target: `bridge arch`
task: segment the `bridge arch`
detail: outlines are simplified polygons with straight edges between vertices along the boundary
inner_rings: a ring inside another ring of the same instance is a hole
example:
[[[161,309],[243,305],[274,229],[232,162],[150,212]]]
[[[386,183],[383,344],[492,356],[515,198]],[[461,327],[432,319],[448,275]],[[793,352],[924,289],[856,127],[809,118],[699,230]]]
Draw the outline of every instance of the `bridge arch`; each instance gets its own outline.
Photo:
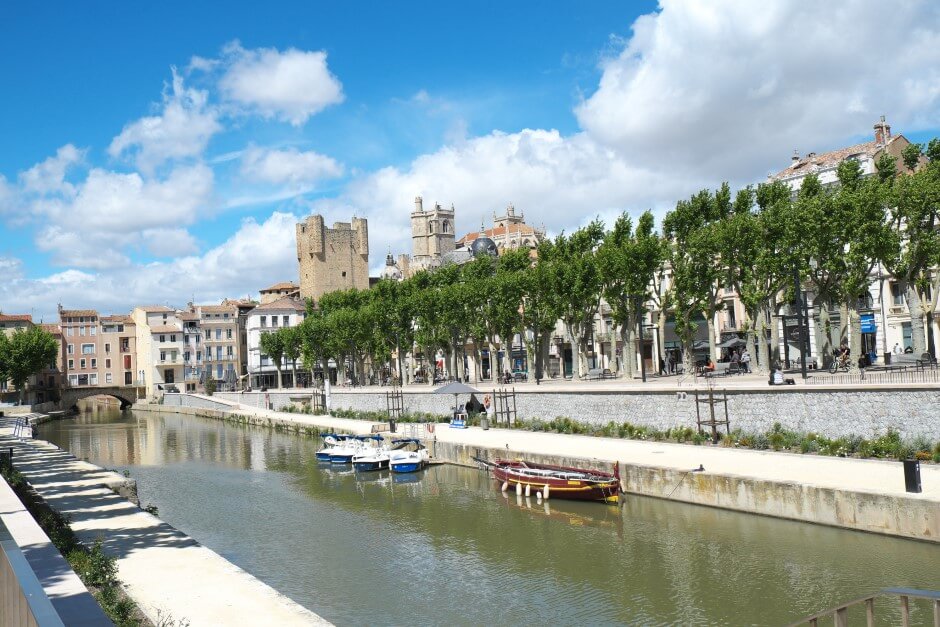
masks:
[[[64,410],[69,410],[75,408],[78,402],[83,399],[95,396],[109,396],[117,399],[120,403],[120,408],[123,410],[132,406],[135,401],[136,395],[135,388],[131,387],[127,388],[115,387],[89,387],[87,388],[71,388],[64,390],[61,396],[61,404]]]

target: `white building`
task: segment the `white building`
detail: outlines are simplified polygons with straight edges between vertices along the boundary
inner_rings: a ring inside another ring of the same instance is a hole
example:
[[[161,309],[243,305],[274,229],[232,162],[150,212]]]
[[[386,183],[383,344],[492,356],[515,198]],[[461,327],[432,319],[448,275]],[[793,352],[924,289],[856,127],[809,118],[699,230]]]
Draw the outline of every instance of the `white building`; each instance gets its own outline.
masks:
[[[272,359],[260,350],[261,336],[265,333],[276,331],[282,328],[298,326],[304,319],[306,310],[302,301],[297,298],[286,297],[261,305],[248,312],[247,320],[248,368],[252,387],[277,387],[277,370]],[[295,385],[291,380],[291,364],[286,361],[281,367],[284,386]]]
[[[183,356],[185,345],[183,322],[177,312],[165,306],[143,306],[134,308],[131,316],[135,324],[137,353],[138,381],[146,386],[146,394],[151,397],[158,389],[165,390],[169,385],[182,386],[184,379],[184,363]]]

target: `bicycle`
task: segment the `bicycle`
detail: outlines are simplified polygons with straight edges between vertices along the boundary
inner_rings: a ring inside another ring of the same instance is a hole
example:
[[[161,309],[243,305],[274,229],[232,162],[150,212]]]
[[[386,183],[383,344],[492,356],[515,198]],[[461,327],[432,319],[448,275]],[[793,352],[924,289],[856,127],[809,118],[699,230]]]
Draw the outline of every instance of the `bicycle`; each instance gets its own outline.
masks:
[[[840,355],[837,351],[832,354],[834,358],[829,368],[829,374],[836,374],[840,369],[847,373],[849,372],[850,356],[848,355]]]

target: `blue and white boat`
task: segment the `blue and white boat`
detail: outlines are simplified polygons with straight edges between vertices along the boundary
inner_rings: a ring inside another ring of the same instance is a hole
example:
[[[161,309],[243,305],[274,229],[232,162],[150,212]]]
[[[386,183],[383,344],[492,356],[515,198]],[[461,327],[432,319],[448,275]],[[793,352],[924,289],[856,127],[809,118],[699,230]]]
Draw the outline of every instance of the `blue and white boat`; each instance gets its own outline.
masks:
[[[390,449],[387,445],[379,444],[378,446],[363,448],[357,455],[352,458],[352,463],[356,471],[362,472],[389,469]]]
[[[361,435],[351,437],[330,452],[330,460],[331,464],[348,464],[352,462],[353,457],[362,453],[367,447],[367,442],[371,440],[381,442],[383,437],[376,435],[365,436]]]
[[[429,453],[426,447],[417,439],[410,438],[408,439],[393,440],[393,449],[390,451],[389,466],[393,473],[406,473],[418,471],[426,467],[429,463]]]
[[[330,456],[332,451],[353,436],[331,433],[321,434],[321,436],[324,440],[324,447],[316,452],[316,458],[318,461],[329,462],[331,461]]]

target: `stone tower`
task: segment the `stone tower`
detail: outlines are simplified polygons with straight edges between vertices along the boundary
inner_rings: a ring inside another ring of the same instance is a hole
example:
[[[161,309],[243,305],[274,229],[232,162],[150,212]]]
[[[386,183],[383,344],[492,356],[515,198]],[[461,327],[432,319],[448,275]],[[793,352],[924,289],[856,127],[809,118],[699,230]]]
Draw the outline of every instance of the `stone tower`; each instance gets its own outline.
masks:
[[[410,272],[440,266],[442,256],[455,250],[455,229],[454,222],[455,210],[452,205],[450,209],[446,209],[436,202],[432,209],[424,210],[422,197],[418,196],[415,200],[415,209],[411,214],[412,236],[412,253],[410,263]]]
[[[300,294],[302,298],[311,298],[317,301],[325,293],[353,288],[364,290],[369,288],[368,266],[369,262],[368,228],[366,219],[354,217],[351,223],[334,223],[332,228],[326,228],[322,215],[311,215],[296,226],[296,242],[300,284]]]

